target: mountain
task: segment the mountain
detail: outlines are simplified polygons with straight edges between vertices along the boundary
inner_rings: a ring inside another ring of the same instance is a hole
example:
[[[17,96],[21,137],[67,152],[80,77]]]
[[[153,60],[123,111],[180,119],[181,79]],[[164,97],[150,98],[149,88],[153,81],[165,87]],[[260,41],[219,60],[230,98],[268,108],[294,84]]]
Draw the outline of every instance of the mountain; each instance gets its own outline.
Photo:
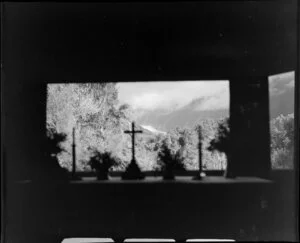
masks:
[[[293,72],[287,72],[289,73],[284,73],[276,75],[270,76],[269,79],[269,97],[270,111],[270,119],[276,118],[277,117],[282,114],[282,115],[286,115],[292,113],[294,113],[294,109],[295,89],[294,90],[295,82],[295,73]]]
[[[192,127],[200,121],[200,120],[209,118],[212,119],[217,119],[229,116],[229,109],[216,109],[200,110],[201,104],[207,99],[202,97],[192,101],[188,104],[180,108],[175,108],[167,110],[165,109],[148,110],[144,110],[140,109],[135,111],[136,120],[138,124],[143,124],[143,128],[155,133],[157,130],[166,132],[173,128],[180,127]],[[270,101],[270,119],[276,118],[281,114],[286,115],[294,112],[294,88],[287,88],[282,90],[277,94],[270,94],[269,103]]]
[[[270,95],[270,119],[272,119],[277,117],[282,114],[285,115],[292,113],[294,113],[294,96],[295,98],[294,92],[294,88],[290,88],[283,91],[278,94]]]
[[[148,126],[146,125],[141,125],[142,128],[144,128],[144,130],[149,131],[152,133],[157,134],[161,134],[165,135],[166,133],[167,132],[160,131],[149,125]]]
[[[229,112],[228,109],[206,110],[200,110],[201,104],[205,101],[206,97],[205,98],[201,98],[195,99],[186,105],[182,107],[177,109],[165,110],[160,109],[158,110],[135,110],[136,115],[136,119],[137,123],[142,124],[144,128],[150,127],[155,128],[155,130],[165,131],[166,132],[174,128],[179,127],[193,127],[200,120],[209,118],[213,119],[217,119],[222,118],[228,116]]]

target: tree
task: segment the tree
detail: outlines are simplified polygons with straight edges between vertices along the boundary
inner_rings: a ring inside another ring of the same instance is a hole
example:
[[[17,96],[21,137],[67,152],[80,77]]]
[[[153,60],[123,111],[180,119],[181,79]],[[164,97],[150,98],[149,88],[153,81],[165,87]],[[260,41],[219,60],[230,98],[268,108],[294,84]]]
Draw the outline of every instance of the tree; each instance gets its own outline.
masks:
[[[66,180],[68,177],[66,171],[59,166],[58,160],[57,158],[60,153],[64,150],[61,145],[65,140],[66,138],[66,134],[61,133],[57,133],[54,129],[49,129],[47,132],[45,147],[45,157],[42,159],[49,162],[45,163],[49,166],[47,168],[48,172],[53,171],[50,173],[46,175],[53,175],[55,174],[56,180],[60,180],[61,179]],[[47,176],[46,177],[43,179],[47,179]]]
[[[168,145],[168,141],[166,138],[163,143],[161,148],[158,154],[158,165],[160,169],[164,172],[164,178],[167,179],[174,179],[174,171],[184,171],[185,169],[184,161],[184,157],[182,157],[178,150],[176,153],[172,153],[172,151],[169,147]]]
[[[65,141],[67,135],[62,133],[58,133],[53,129],[49,129],[48,132],[47,136],[46,153],[48,156],[55,157],[61,152],[65,150],[61,147],[61,143]]]
[[[106,180],[108,179],[108,175],[109,169],[119,163],[118,162],[115,158],[114,158],[110,152],[104,152],[102,153],[98,151],[95,149],[93,149],[92,152],[93,154],[90,159],[89,164],[91,167],[91,168],[96,170],[97,174],[97,178],[100,180]]]
[[[233,173],[231,161],[231,150],[230,146],[231,142],[230,135],[230,120],[231,119],[227,118],[220,121],[218,127],[217,133],[215,138],[211,140],[208,148],[207,149],[212,152],[213,152],[217,151],[225,154],[227,158],[227,165],[225,173],[225,177],[232,178],[236,176]]]
[[[285,116],[281,114],[281,115],[275,118],[270,122],[271,136],[271,157],[272,167],[276,169],[293,168],[293,163],[294,141],[294,114],[289,114]]]
[[[124,124],[128,118],[129,112],[129,106],[125,105],[118,107],[118,93],[115,83],[86,83],[82,84],[54,84],[48,85],[47,114],[47,128],[56,130],[56,132],[67,134],[67,140],[61,144],[66,150],[58,156],[61,165],[71,170],[71,158],[72,130],[75,126],[76,132],[77,158],[79,163],[78,167],[80,171],[87,168],[87,162],[92,153],[86,148],[91,147],[95,147],[102,152],[111,147],[120,147],[119,143],[124,142],[121,140],[119,141],[107,138],[112,138],[116,135],[122,133]]]
[[[212,152],[214,151],[218,151],[222,153],[229,154],[230,150],[230,137],[229,124],[229,120],[228,118],[219,122],[218,130],[215,138],[210,141],[210,144],[208,148],[207,149]]]

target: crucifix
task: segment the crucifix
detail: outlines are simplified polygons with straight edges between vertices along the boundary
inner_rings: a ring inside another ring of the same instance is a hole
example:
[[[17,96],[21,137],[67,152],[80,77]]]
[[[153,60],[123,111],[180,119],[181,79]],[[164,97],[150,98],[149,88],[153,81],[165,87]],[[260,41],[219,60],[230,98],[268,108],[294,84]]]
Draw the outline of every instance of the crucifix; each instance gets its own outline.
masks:
[[[135,130],[135,124],[136,123],[132,122],[132,129],[131,131],[129,130],[124,131],[124,133],[129,134],[131,134],[132,138],[132,161],[135,161],[135,133],[142,133],[142,131],[140,130]]]
[[[130,163],[126,169],[125,173],[123,173],[123,179],[140,179],[144,178],[144,176],[141,171],[136,162],[135,153],[135,134],[138,133],[142,133],[142,131],[140,130],[135,130],[135,124],[136,123],[132,122],[132,128],[133,129],[124,131],[124,133],[129,134],[131,135],[132,141],[132,158]]]

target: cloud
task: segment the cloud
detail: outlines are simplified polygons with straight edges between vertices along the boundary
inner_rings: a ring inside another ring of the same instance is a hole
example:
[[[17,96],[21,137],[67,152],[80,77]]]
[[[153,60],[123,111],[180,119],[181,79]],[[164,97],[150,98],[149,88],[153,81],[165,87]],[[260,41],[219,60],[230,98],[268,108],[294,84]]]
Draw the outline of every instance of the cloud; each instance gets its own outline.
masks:
[[[288,83],[285,85],[290,88],[294,88],[295,84],[295,80],[294,79],[292,80]]]
[[[139,95],[135,95],[130,99],[127,102],[135,109],[141,108],[145,109],[149,109],[149,110],[158,108],[162,107],[167,108],[168,106],[168,101],[167,97],[163,96],[162,94],[156,93],[146,93]]]
[[[205,100],[201,107],[198,109],[216,109],[225,107],[228,108],[229,94],[229,85],[228,81],[177,81],[175,82],[149,82],[127,83],[118,83],[119,97],[121,103],[128,103],[135,109],[145,109],[149,110],[158,109],[170,109],[179,108],[191,102],[192,100],[203,97],[212,97]]]
[[[294,88],[294,82],[295,72],[293,71],[291,72],[289,72],[275,75],[269,76],[269,87],[270,95],[279,95],[285,92],[289,89]]]
[[[198,106],[197,107],[195,110],[211,110],[224,109],[228,109],[229,107],[229,93],[224,90],[224,91],[216,95],[208,97]]]

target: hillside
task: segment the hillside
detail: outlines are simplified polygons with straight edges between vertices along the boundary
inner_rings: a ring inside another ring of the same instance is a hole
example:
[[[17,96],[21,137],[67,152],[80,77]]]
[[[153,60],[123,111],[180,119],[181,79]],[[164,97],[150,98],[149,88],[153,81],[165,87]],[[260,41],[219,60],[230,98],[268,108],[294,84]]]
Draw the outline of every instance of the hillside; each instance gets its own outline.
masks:
[[[136,115],[136,122],[145,126],[151,126],[159,130],[167,132],[174,128],[179,127],[192,127],[201,120],[206,119],[217,119],[229,116],[229,109],[223,109],[199,110],[197,109],[206,98],[199,98],[192,101],[185,106],[180,108],[169,110],[156,109],[154,110],[144,110],[140,109],[135,111]],[[270,119],[274,119],[280,115],[286,115],[294,112],[294,87],[282,89],[280,93],[276,94],[270,93],[269,101],[270,103]]]
[[[283,115],[287,115],[294,112],[294,88],[290,88],[292,89],[288,89],[281,93],[276,95],[271,95],[270,98],[270,119],[273,119],[277,117],[282,114]]]
[[[192,127],[196,124],[201,120],[208,119],[217,119],[225,117],[229,115],[229,111],[227,109],[209,110],[198,110],[197,107],[199,107],[203,101],[203,97],[198,99],[194,100],[185,106],[180,108],[169,111],[159,110],[136,110],[137,116],[137,122],[146,126],[151,126],[159,130],[167,132],[177,127]]]

